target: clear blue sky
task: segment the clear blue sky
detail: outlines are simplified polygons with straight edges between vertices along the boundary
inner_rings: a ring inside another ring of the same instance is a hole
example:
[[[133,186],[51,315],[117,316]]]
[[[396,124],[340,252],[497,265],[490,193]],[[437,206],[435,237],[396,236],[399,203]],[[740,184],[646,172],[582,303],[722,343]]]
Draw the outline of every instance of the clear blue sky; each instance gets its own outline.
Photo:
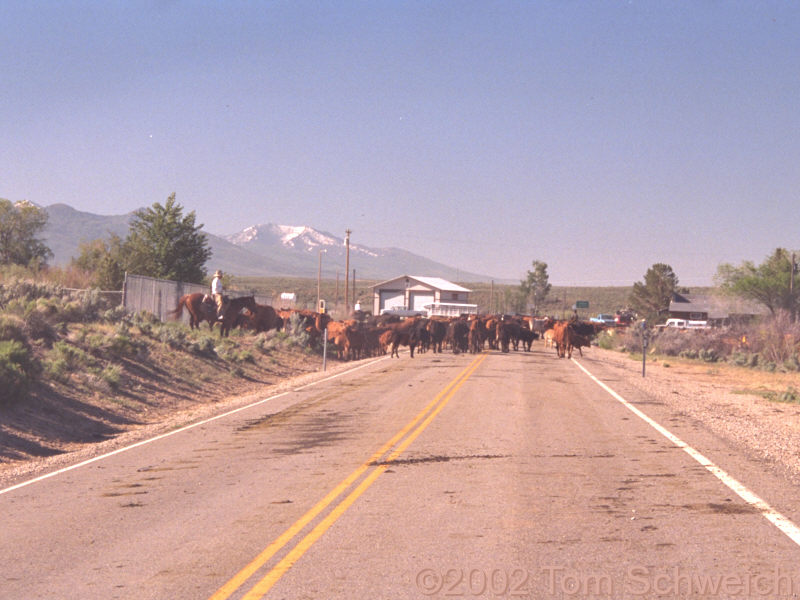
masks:
[[[534,260],[546,261],[552,284],[631,285],[657,261],[672,265],[682,285],[709,285],[719,263],[761,262],[775,247],[800,248],[800,2],[694,1],[351,2],[9,1],[0,4],[0,197],[46,205],[60,203],[97,214],[120,214],[167,199],[170,193],[213,234],[228,234],[258,223],[308,225],[343,237],[349,226],[354,244],[401,247],[464,270],[515,279],[522,279]]]

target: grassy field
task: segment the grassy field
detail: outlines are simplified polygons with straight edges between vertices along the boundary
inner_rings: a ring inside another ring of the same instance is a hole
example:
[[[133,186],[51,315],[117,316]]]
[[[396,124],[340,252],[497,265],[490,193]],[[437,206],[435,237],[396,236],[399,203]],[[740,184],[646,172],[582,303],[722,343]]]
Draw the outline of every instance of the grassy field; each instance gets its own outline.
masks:
[[[572,315],[572,307],[576,301],[589,301],[589,309],[580,309],[579,314],[583,319],[601,313],[613,313],[619,309],[627,307],[632,286],[618,287],[566,287],[554,286],[539,313],[559,316]],[[235,287],[249,290],[274,298],[272,306],[281,307],[280,295],[285,292],[296,293],[296,307],[315,309],[317,296],[317,279],[298,278],[272,278],[238,277],[232,282]],[[480,283],[458,282],[463,286],[471,290],[470,302],[478,304],[480,312],[513,312],[513,298],[519,286]],[[344,300],[344,281],[324,279],[320,281],[320,297],[326,300],[328,308],[339,318]],[[355,296],[365,309],[372,306],[372,286],[380,282],[371,280],[356,280]],[[707,293],[709,288],[692,289],[692,293]]]

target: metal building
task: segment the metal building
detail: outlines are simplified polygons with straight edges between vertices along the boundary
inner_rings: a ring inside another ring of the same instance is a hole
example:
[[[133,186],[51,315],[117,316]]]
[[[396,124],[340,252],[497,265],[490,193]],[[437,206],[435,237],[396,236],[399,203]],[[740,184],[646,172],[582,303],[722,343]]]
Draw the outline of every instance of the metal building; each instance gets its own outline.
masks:
[[[477,305],[469,304],[469,296],[471,290],[441,278],[405,275],[373,285],[373,314],[377,315],[388,310],[417,311],[431,316],[435,314],[460,314],[477,312]]]

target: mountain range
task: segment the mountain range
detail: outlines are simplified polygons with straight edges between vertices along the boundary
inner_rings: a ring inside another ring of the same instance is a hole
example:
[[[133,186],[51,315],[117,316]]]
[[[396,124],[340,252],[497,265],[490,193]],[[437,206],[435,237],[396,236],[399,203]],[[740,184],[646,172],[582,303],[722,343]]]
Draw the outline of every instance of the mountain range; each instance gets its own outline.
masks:
[[[316,278],[320,268],[323,278],[344,277],[346,258],[345,239],[309,226],[289,226],[268,223],[250,226],[236,233],[221,236],[204,232],[213,255],[206,266],[209,271],[220,269],[235,276],[294,277]],[[54,253],[53,264],[63,266],[79,255],[79,243],[108,238],[113,233],[125,239],[135,212],[123,215],[105,216],[79,211],[65,204],[54,204],[45,208],[49,217],[41,238]],[[439,277],[453,281],[472,282],[489,282],[493,277],[462,271],[399,248],[371,248],[363,245],[350,243],[350,267],[359,279],[385,280],[406,274]]]

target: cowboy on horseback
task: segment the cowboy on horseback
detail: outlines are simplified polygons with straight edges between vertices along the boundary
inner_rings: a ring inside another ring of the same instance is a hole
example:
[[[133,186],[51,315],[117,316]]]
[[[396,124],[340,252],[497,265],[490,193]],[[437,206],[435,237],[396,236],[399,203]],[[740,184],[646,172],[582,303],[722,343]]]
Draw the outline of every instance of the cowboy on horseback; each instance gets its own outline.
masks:
[[[217,270],[214,274],[211,284],[211,292],[216,305],[217,320],[222,320],[224,316],[225,308],[224,304],[222,274],[223,276],[222,270]]]

